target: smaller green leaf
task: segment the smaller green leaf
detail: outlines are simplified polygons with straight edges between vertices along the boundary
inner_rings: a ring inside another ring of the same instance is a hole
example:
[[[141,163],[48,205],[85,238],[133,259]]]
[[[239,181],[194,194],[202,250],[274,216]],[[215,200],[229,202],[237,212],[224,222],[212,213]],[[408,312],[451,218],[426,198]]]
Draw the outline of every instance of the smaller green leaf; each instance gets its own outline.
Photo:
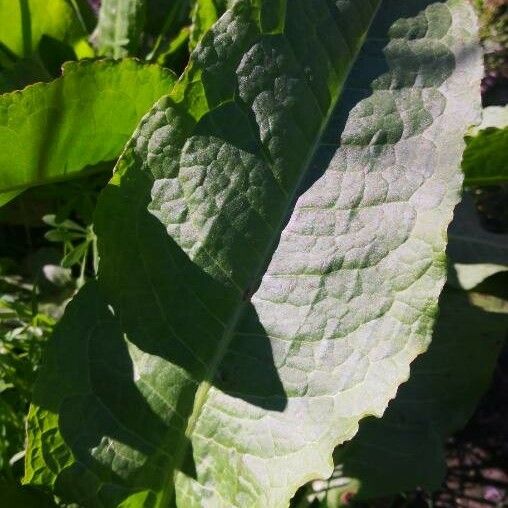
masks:
[[[83,233],[86,233],[86,229],[81,226],[72,220],[68,219],[61,221],[57,221],[56,215],[52,214],[44,215],[42,219],[45,224],[46,224],[56,228],[61,228],[76,231]]]
[[[81,234],[62,229],[49,230],[44,236],[47,240],[53,242],[61,243],[70,242],[79,238],[81,238],[84,236]]]
[[[466,290],[472,289],[485,280],[495,274],[508,271],[508,265],[503,265],[487,263],[471,264],[454,263],[453,267],[456,273],[450,277],[452,285],[461,287]]]
[[[37,51],[43,35],[71,46],[79,57],[91,57],[93,53],[87,41],[87,32],[71,3],[66,0],[0,0],[0,42],[14,54],[20,57],[29,57]]]
[[[500,129],[508,127],[508,106],[490,106],[483,109],[482,114],[482,120],[481,124],[470,129],[469,134],[471,136],[478,135],[482,131],[488,128],[496,128]]]
[[[481,125],[471,130],[466,139],[466,149],[463,156],[462,167],[465,174],[465,186],[478,186],[502,184],[508,182],[508,106],[494,106],[483,109],[483,120]]]
[[[65,65],[63,76],[49,83],[38,83],[23,90],[0,96],[0,193],[19,192],[27,187],[72,178],[74,174],[89,166],[88,172],[103,168],[101,163],[116,159],[141,118],[154,102],[171,89],[175,79],[174,74],[156,65],[144,64],[134,60],[112,61],[111,60],[73,62]]]
[[[72,249],[69,253],[64,256],[61,263],[63,268],[69,268],[81,262],[83,258],[86,254],[88,250],[90,242],[86,241],[81,243],[76,247]]]

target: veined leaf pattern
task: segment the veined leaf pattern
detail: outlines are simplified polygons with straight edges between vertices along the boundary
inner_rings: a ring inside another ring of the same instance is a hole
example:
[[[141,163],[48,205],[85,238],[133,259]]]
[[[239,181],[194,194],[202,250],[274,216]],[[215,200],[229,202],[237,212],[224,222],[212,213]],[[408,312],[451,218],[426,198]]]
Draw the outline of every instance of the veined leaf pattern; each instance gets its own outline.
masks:
[[[478,120],[481,67],[473,11],[465,0],[431,1],[238,1],[204,37],[194,53],[190,65],[169,96],[159,101],[137,129],[100,201],[96,219],[101,258],[98,282],[86,286],[72,303],[53,338],[29,420],[28,480],[53,485],[60,496],[91,506],[201,506],[285,506],[300,484],[332,473],[331,452],[337,444],[353,437],[364,415],[381,415],[409,371],[409,363],[428,346],[445,272],[446,230],[461,189],[460,159],[465,129]],[[51,428],[39,430],[41,413],[55,415]],[[356,62],[338,105],[338,99],[351,65]]]

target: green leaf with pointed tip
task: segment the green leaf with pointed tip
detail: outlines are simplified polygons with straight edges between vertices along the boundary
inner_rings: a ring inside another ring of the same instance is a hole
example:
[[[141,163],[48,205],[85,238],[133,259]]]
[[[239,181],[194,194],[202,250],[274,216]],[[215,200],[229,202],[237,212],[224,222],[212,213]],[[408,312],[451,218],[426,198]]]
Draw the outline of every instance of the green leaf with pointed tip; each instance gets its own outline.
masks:
[[[502,184],[508,182],[508,106],[492,106],[483,109],[483,120],[480,126],[471,130],[466,137],[467,146],[463,157],[462,166],[465,176],[465,186],[485,186]]]
[[[140,44],[146,13],[146,0],[103,0],[100,9],[96,36],[99,53],[106,56],[116,58],[121,58],[130,55],[135,55]]]
[[[409,362],[427,347],[445,274],[445,233],[461,188],[460,160],[464,131],[478,116],[481,67],[474,14],[466,0],[440,2],[385,0],[365,41],[380,1],[242,0],[224,14],[198,45],[186,71],[169,96],[160,100],[142,122],[118,163],[113,179],[101,197],[95,223],[100,252],[99,281],[86,285],[69,306],[50,344],[45,366],[35,392],[26,465],[28,482],[52,485],[58,495],[86,506],[115,506],[141,496],[148,506],[285,506],[300,484],[333,472],[332,448],[355,435],[359,420],[369,414],[380,415],[409,371]],[[55,428],[47,437],[40,431],[37,410],[54,414]],[[55,448],[65,460],[50,462]],[[350,67],[355,63],[347,85],[342,91]]]
[[[94,55],[86,40],[87,36],[86,27],[69,1],[65,0],[0,0],[0,43],[15,55],[22,57],[29,57],[37,50],[43,36],[45,36],[73,47],[77,55],[81,57],[86,57]]]
[[[508,310],[501,314],[483,306],[481,296],[447,287],[440,298],[440,312],[429,350],[412,365],[410,380],[400,388],[396,398],[390,404],[382,419],[368,419],[361,423],[359,432],[352,441],[336,450],[337,475],[356,480],[342,490],[353,487],[360,499],[393,495],[419,487],[431,491],[439,489],[446,471],[444,443],[447,438],[466,424],[490,382],[497,358],[507,336],[508,322]],[[331,508],[339,505],[328,502],[327,507]],[[480,300],[471,301],[473,296],[479,296]]]
[[[175,80],[172,73],[157,66],[142,64],[134,60],[115,62],[104,60],[65,64],[63,76],[49,83],[41,83],[27,87],[24,90],[0,95],[0,203],[7,196],[26,187],[69,178],[88,166],[96,166],[102,162],[116,159],[142,116],[159,98],[170,90]]]

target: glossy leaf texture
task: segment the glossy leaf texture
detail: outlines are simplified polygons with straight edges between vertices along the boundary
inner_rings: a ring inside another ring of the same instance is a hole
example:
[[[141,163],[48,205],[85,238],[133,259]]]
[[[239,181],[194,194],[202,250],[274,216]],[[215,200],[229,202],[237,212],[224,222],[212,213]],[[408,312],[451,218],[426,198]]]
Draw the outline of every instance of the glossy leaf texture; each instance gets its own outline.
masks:
[[[146,16],[146,0],[102,0],[99,14],[99,18],[96,35],[96,41],[98,48],[100,54],[114,58],[119,58],[131,55],[135,55],[140,43]]]
[[[142,121],[117,166],[114,177],[100,199],[95,221],[101,259],[97,283],[87,284],[69,306],[52,340],[28,423],[27,482],[52,486],[60,497],[88,506],[257,506],[284,507],[299,486],[314,478],[325,478],[333,471],[333,447],[356,434],[359,420],[370,414],[380,416],[409,372],[409,363],[429,344],[438,298],[444,281],[446,230],[461,189],[460,159],[465,128],[478,120],[481,67],[474,13],[467,2],[387,1],[241,1],[235,3],[201,40],[183,77]]]
[[[104,61],[69,63],[64,66],[63,76],[49,83],[39,83],[16,92],[0,95],[0,196],[10,196],[27,187],[68,178],[87,167],[116,159],[144,113],[162,96],[170,90],[175,81],[174,74],[155,65],[142,64],[134,60],[125,60],[121,62]]]
[[[73,6],[72,1],[62,0],[0,0],[0,54],[7,52],[16,56],[26,58],[32,56],[39,48],[44,38],[61,44],[66,44],[73,48],[78,56],[91,56],[92,53],[87,41],[87,31],[85,22]]]
[[[491,106],[484,109],[482,124],[471,131],[466,138],[467,145],[462,164],[465,175],[465,185],[473,186],[496,185],[508,182],[508,164],[506,155],[508,151],[508,106]]]

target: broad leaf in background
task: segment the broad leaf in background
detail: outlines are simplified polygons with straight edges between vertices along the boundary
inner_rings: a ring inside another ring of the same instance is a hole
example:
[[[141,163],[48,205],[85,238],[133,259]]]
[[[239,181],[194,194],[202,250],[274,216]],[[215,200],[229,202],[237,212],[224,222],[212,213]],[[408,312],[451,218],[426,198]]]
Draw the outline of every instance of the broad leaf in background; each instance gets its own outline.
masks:
[[[335,453],[337,467],[334,479],[329,482],[315,482],[314,489],[309,490],[308,500],[317,499],[328,508],[337,508],[346,493],[357,493],[357,500],[393,495],[419,487],[433,492],[441,485],[446,469],[444,458],[444,443],[446,438],[466,424],[490,382],[497,358],[506,337],[508,328],[508,307],[500,314],[484,294],[470,293],[448,287],[440,297],[440,312],[429,350],[412,364],[410,380],[400,388],[396,398],[390,404],[382,419],[370,418],[361,423],[359,432],[352,441],[338,448]]]
[[[16,56],[26,58],[30,57],[37,51],[44,36],[48,39],[70,46],[75,52],[78,57],[92,56],[93,54],[87,42],[87,27],[83,17],[81,17],[71,1],[63,0],[0,0],[0,38],[1,52],[6,50]]]
[[[135,55],[140,44],[145,21],[146,11],[146,0],[102,0],[99,12],[99,18],[96,35],[96,43],[100,54],[117,59],[131,55]]]
[[[240,1],[205,34],[193,54],[191,64],[168,98],[161,99],[139,127],[118,164],[112,182],[102,194],[95,218],[100,252],[99,281],[85,285],[68,308],[51,341],[44,370],[35,392],[28,424],[27,482],[53,487],[59,496],[86,506],[143,506],[285,506],[301,483],[331,475],[333,447],[356,434],[359,420],[369,414],[380,416],[409,372],[409,363],[428,346],[444,277],[446,230],[463,183],[459,166],[465,128],[478,120],[481,65],[474,12],[467,1],[386,0],[382,1]],[[349,83],[336,105],[350,66],[356,61]],[[378,16],[366,41],[365,36],[379,6]]]
[[[6,202],[6,198],[27,187],[68,178],[87,167],[116,159],[141,118],[155,101],[170,90],[174,82],[174,74],[155,65],[142,64],[134,60],[124,60],[119,62],[105,61],[70,63],[65,65],[63,76],[50,83],[39,83],[20,91],[0,95],[0,203]]]
[[[466,137],[467,144],[463,159],[462,166],[465,176],[465,185],[472,186],[492,185],[508,183],[508,106],[491,106],[483,109],[483,120],[481,125],[471,130]]]
[[[473,288],[489,277],[499,272],[508,271],[508,234],[496,233],[489,232],[482,227],[473,198],[470,193],[465,193],[462,201],[456,209],[454,219],[448,231],[449,244],[447,249],[451,264],[448,279],[451,285],[468,290]]]

